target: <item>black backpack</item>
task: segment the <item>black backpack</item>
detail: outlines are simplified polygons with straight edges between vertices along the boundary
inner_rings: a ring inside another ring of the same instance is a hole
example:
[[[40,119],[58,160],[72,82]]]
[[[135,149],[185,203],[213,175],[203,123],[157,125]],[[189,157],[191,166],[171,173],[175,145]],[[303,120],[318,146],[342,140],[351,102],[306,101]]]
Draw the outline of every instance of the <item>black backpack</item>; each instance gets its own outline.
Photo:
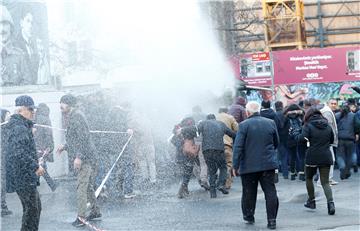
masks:
[[[297,118],[290,118],[289,121],[290,124],[288,133],[290,137],[294,139],[302,133],[302,122],[300,118],[296,117]]]

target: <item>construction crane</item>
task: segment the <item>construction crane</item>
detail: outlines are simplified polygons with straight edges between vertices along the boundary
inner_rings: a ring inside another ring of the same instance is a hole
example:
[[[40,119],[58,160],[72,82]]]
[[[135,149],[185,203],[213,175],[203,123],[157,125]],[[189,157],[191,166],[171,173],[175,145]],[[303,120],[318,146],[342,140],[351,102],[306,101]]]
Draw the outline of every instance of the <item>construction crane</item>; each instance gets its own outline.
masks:
[[[266,49],[267,51],[296,49],[300,50],[306,47],[307,43],[306,40],[305,29],[304,8],[304,4],[302,0],[262,0],[262,5],[265,29],[265,37]]]

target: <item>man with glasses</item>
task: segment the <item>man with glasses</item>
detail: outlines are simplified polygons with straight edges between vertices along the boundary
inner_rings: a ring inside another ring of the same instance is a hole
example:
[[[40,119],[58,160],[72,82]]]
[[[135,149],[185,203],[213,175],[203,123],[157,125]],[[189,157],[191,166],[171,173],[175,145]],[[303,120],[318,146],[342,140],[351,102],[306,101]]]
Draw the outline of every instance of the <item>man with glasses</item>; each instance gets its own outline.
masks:
[[[12,115],[8,123],[3,128],[2,132],[5,132],[4,137],[4,149],[6,165],[6,188],[8,193],[16,192],[21,202],[23,209],[22,223],[21,230],[32,231],[38,231],[41,209],[41,203],[37,187],[39,185],[39,177],[44,174],[44,169],[39,164],[32,130],[33,126],[32,120],[34,115],[35,109],[34,100],[29,96],[23,95],[16,98],[15,102],[16,110],[14,115]]]

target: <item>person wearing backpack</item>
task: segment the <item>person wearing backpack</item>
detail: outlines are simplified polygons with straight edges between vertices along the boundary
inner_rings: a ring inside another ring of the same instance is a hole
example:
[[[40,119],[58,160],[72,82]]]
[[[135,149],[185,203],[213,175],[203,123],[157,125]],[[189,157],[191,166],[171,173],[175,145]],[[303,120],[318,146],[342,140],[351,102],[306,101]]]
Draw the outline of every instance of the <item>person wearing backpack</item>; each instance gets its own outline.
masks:
[[[288,131],[287,148],[290,159],[290,180],[296,180],[297,171],[299,174],[299,180],[305,181],[304,167],[305,149],[303,142],[296,141],[295,137],[301,133],[302,127],[302,119],[304,112],[297,104],[292,104],[284,110],[284,115],[286,116],[285,129]]]
[[[335,213],[335,206],[329,181],[330,166],[334,163],[330,149],[330,145],[334,142],[334,134],[326,119],[323,116],[319,109],[312,107],[306,113],[304,121],[305,123],[303,128],[301,134],[296,136],[296,140],[300,141],[306,141],[308,148],[306,152],[305,161],[306,186],[308,195],[308,199],[304,205],[307,208],[314,209],[316,208],[314,184],[313,182],[313,178],[319,169],[321,184],[327,200],[328,214],[333,216]]]

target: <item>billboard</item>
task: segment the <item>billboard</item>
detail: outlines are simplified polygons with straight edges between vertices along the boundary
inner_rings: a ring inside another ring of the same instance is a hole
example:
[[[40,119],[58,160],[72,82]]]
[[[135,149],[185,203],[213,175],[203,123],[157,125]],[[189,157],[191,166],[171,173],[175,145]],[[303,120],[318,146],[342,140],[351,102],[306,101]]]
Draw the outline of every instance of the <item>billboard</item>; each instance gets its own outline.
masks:
[[[50,74],[49,53],[49,47],[47,11],[45,3],[41,1],[0,1],[0,17],[1,21],[0,25],[1,35],[1,72],[0,85],[3,87],[8,87],[28,85],[47,85],[51,84]]]
[[[309,49],[305,50],[277,51],[272,52],[273,65],[274,69],[274,84],[278,85],[301,84],[316,83],[341,82],[346,81],[360,81],[360,46],[352,47],[330,48]],[[250,85],[259,86],[271,86],[272,82],[270,54],[266,52],[261,53],[247,54],[241,55],[237,60],[233,58],[231,61],[234,65],[238,65],[238,69],[234,68],[236,76]]]

